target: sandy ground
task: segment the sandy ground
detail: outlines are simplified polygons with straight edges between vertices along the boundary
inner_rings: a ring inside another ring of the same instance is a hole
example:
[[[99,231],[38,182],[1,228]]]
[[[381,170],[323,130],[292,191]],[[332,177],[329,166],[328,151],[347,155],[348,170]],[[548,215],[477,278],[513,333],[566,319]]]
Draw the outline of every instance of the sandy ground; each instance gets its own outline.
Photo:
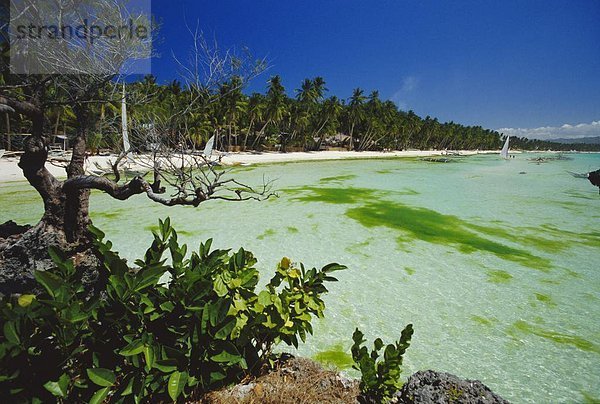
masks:
[[[275,152],[253,153],[226,153],[220,162],[224,165],[249,165],[269,163],[327,160],[350,159],[385,158],[422,157],[441,156],[444,152],[438,151],[401,151],[379,152],[318,151],[320,152],[303,152],[281,153]],[[18,157],[0,157],[0,182],[20,181],[25,180],[21,170],[18,166]],[[110,160],[115,160],[116,156],[92,156],[86,160],[86,170],[92,173],[99,166],[108,169]],[[65,168],[47,162],[46,167],[52,174],[59,178],[66,177]],[[497,151],[460,151],[461,155],[500,153]]]

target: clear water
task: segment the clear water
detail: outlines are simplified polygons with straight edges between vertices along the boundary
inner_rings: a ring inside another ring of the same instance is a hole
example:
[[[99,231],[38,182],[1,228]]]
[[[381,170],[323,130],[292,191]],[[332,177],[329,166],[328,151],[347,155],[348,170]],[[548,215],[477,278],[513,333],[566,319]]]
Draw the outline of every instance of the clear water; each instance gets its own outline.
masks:
[[[503,396],[514,402],[585,402],[600,396],[600,194],[587,180],[573,178],[565,171],[584,172],[600,168],[600,155],[582,154],[568,160],[536,165],[527,160],[533,155],[521,155],[507,162],[495,156],[474,156],[455,163],[443,164],[407,159],[334,161],[255,166],[234,173],[243,181],[257,183],[265,176],[276,179],[280,198],[264,202],[228,203],[210,202],[198,208],[167,208],[150,203],[143,195],[121,203],[98,193],[92,196],[93,223],[102,228],[122,254],[130,259],[139,256],[151,242],[149,231],[160,217],[170,216],[185,242],[193,245],[212,236],[217,247],[245,248],[255,253],[265,279],[269,277],[276,262],[284,256],[318,267],[336,261],[349,267],[330,288],[325,319],[316,323],[315,334],[297,353],[340,364],[346,363],[353,330],[358,326],[371,340],[379,336],[388,342],[398,337],[405,324],[413,322],[415,329],[412,345],[406,354],[404,375],[430,368],[453,373],[462,377],[479,379]],[[38,196],[24,183],[8,183],[0,186],[0,223],[11,218],[21,222],[34,222],[42,212]]]

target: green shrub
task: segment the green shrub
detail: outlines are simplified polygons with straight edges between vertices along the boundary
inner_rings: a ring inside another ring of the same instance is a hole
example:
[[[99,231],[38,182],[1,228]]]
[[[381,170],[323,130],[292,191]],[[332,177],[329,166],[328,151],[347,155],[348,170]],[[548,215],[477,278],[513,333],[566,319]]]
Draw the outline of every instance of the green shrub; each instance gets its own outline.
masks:
[[[353,345],[351,349],[353,359],[355,363],[354,368],[361,372],[360,391],[361,389],[361,401],[368,402],[381,403],[392,397],[392,395],[400,389],[402,385],[400,379],[403,356],[410,344],[413,332],[412,324],[410,324],[402,331],[400,339],[394,344],[390,344],[385,347],[382,360],[380,357],[380,352],[384,345],[383,341],[378,337],[374,342],[374,349],[369,353],[368,348],[361,345],[366,341],[362,332],[357,328],[353,334]]]
[[[96,297],[90,297],[71,261],[63,260],[58,251],[50,251],[56,265],[54,270],[34,273],[36,280],[44,289],[43,293],[3,299],[0,303],[0,396],[1,402],[52,400],[101,402],[109,398],[110,402],[153,400],[172,400],[213,389],[240,379],[272,359],[272,348],[280,342],[296,346],[312,332],[311,319],[323,316],[325,283],[336,280],[329,273],[346,267],[332,263],[319,270],[293,264],[286,258],[281,260],[272,279],[259,294],[255,291],[259,278],[254,255],[242,249],[234,253],[224,250],[211,250],[211,239],[200,245],[199,250],[188,255],[186,246],[179,243],[168,219],[160,223],[152,244],[134,270],[112,250],[112,245],[98,229],[92,228],[101,263],[101,271],[107,278],[106,288]],[[170,277],[167,285],[158,282],[166,271]]]

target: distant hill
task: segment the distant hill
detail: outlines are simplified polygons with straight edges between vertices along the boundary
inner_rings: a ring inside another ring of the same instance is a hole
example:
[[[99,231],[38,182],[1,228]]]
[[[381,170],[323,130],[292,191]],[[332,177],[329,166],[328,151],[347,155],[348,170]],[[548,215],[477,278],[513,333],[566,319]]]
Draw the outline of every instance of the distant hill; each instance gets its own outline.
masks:
[[[570,144],[600,144],[600,136],[595,136],[597,137],[591,137],[577,138],[571,139],[561,138],[553,139],[549,139],[546,141],[552,142]]]

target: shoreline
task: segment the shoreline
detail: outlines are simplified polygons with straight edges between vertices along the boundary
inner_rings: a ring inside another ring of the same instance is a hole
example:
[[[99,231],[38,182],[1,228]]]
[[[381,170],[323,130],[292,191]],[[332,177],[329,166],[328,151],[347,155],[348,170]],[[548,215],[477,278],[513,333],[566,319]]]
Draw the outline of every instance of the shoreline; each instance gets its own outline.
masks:
[[[261,164],[320,161],[354,159],[410,158],[447,156],[445,151],[423,150],[411,150],[409,151],[393,151],[385,152],[365,151],[361,152],[353,151],[330,151],[296,152],[285,153],[279,152],[244,152],[224,153],[221,162],[223,166],[243,166]],[[0,158],[0,183],[25,181],[26,179],[18,165],[18,157]],[[91,156],[86,160],[86,170],[96,168],[97,166],[109,168],[109,160],[115,160],[117,155]],[[463,156],[499,154],[499,150],[462,150],[453,152]],[[66,177],[65,168],[47,162],[46,167],[54,176],[61,179]],[[521,153],[519,150],[511,153]],[[543,153],[552,153],[550,150]]]
[[[223,166],[232,166],[297,162],[352,159],[393,158],[416,157],[430,157],[443,155],[443,151],[400,151],[380,152],[366,151],[362,152],[350,151],[326,151],[281,153],[283,152],[244,152],[224,153],[221,162]],[[18,157],[0,158],[0,183],[20,181],[25,181],[22,171],[18,166]],[[109,168],[109,160],[115,160],[117,155],[91,156],[86,159],[86,170],[93,169],[98,166]],[[47,162],[46,167],[56,178],[66,178],[65,168]],[[465,151],[457,151],[463,156],[478,154],[486,154],[499,153],[499,151]]]

